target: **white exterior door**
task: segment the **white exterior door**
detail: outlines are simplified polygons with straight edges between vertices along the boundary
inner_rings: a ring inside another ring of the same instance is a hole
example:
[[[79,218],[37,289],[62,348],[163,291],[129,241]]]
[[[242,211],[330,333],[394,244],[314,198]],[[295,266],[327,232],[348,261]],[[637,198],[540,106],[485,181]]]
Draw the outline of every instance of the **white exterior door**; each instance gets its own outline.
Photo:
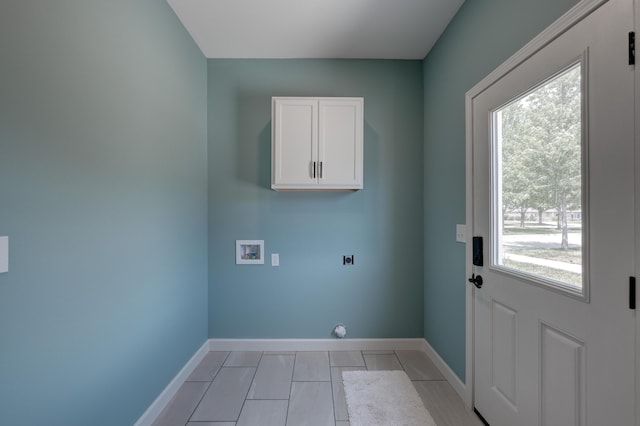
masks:
[[[469,100],[472,179],[472,234],[483,238],[483,266],[468,266],[468,272],[484,279],[481,288],[473,287],[473,404],[491,426],[534,425],[636,425],[635,311],[629,309],[629,277],[635,275],[636,244],[635,214],[634,67],[628,65],[628,32],[633,30],[633,0],[609,0],[516,66],[475,90]]]

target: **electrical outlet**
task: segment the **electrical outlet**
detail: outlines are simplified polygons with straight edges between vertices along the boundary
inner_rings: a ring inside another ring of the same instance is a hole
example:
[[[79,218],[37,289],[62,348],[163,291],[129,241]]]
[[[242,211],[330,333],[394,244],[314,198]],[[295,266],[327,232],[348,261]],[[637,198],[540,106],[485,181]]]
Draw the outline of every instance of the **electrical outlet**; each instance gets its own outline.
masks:
[[[344,256],[343,257],[343,265],[354,265],[354,255],[346,255]]]
[[[463,225],[460,224],[456,225],[456,242],[466,242],[466,225]]]
[[[8,272],[9,268],[9,236],[2,236],[0,239],[0,273],[4,273]]]

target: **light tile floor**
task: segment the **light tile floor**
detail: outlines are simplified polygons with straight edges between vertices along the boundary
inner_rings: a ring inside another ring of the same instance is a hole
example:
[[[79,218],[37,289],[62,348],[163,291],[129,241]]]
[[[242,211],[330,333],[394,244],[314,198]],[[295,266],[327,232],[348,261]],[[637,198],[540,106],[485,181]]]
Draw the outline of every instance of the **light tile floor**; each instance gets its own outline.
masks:
[[[155,422],[153,426],[349,426],[347,409],[341,377],[341,371],[358,370],[404,370],[412,381],[424,403],[438,426],[482,426],[482,422],[466,408],[456,393],[425,354],[419,351],[326,351],[304,352],[239,352],[210,352],[196,368]]]

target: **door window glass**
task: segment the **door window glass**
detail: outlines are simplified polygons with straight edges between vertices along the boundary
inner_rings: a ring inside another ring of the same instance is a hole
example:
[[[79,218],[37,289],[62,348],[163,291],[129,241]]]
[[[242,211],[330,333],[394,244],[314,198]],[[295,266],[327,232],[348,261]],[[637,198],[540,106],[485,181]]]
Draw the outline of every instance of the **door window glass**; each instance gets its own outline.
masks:
[[[494,211],[492,263],[494,267],[551,285],[582,294],[583,282],[583,147],[582,115],[583,107],[581,64],[577,63],[492,113],[493,167],[493,207]]]

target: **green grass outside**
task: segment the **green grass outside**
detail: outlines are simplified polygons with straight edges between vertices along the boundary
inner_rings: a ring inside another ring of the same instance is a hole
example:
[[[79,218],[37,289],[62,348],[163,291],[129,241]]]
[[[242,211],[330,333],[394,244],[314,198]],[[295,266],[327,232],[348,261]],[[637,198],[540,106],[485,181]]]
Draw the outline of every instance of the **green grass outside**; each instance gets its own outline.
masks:
[[[503,229],[503,234],[508,235],[520,235],[543,234],[561,234],[563,231],[556,229],[556,227],[547,225],[542,226],[538,225],[528,225],[524,227],[517,226],[505,226]],[[582,231],[580,227],[570,227],[568,230],[569,233],[579,233]]]
[[[544,266],[515,261],[508,259],[504,259],[504,266],[548,278],[565,283],[567,283],[578,288],[582,288],[582,274],[556,269]]]
[[[582,248],[571,247],[567,250],[562,250],[558,247],[545,249],[541,248],[513,247],[504,247],[505,253],[507,253],[560,262],[576,265],[582,264]],[[582,274],[524,262],[520,262],[509,259],[504,259],[504,266],[554,280],[570,284],[579,288],[582,286]],[[503,235],[561,235],[562,231],[557,229],[557,225],[555,222],[551,223],[526,222],[524,227],[520,227],[520,221],[507,221],[503,230]],[[582,232],[581,223],[570,223],[568,232],[574,234]],[[557,241],[559,246],[560,240]]]
[[[505,252],[519,255],[528,256],[536,258],[556,261],[574,264],[582,264],[582,252],[581,248],[571,248],[567,250],[562,250],[558,248],[545,249],[505,247]]]

